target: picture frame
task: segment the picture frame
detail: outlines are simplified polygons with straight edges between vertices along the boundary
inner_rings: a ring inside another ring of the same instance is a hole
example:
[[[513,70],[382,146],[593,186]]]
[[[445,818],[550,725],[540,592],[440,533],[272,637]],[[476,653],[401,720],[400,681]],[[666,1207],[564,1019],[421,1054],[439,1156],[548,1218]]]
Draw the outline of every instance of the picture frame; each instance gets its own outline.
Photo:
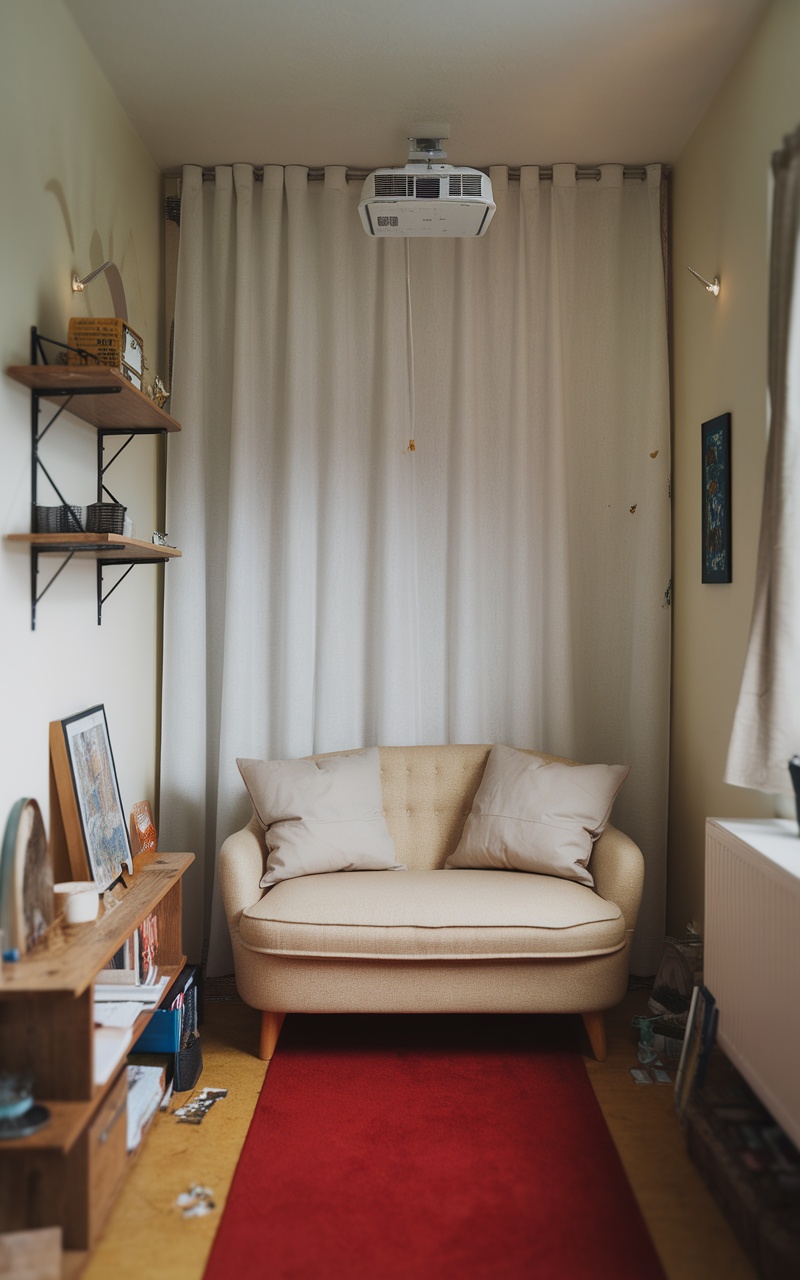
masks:
[[[702,583],[731,583],[732,578],[731,463],[731,413],[725,413],[703,423],[701,427],[702,459]]]
[[[133,870],[129,832],[122,804],[104,705],[100,704],[60,721],[63,746],[62,767],[66,758],[74,803],[71,827],[72,841],[70,856],[73,861],[82,854],[84,861],[84,875],[87,863],[91,878],[102,893],[119,878],[123,869]],[[59,787],[63,806],[64,786]],[[51,739],[51,755],[56,765]]]
[[[675,1107],[679,1114],[683,1112],[689,1100],[694,1086],[702,1087],[712,1046],[715,1040],[718,1015],[718,1008],[714,997],[704,985],[698,984],[693,989],[681,1055],[675,1079]]]

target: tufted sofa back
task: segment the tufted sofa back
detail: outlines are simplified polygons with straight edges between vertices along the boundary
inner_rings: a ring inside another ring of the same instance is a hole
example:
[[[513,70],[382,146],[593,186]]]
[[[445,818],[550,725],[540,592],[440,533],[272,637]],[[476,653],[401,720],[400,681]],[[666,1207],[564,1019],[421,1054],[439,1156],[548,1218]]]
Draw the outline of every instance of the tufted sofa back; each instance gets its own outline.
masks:
[[[398,860],[405,863],[411,871],[441,868],[458,844],[476,792],[481,781],[490,749],[488,745],[436,745],[436,746],[380,747],[381,776],[385,818],[394,843]]]
[[[491,745],[448,745],[379,747],[384,810],[387,825],[395,844],[397,858],[412,870],[440,869],[458,844],[477,789],[482,779]],[[545,760],[560,759],[541,753]]]

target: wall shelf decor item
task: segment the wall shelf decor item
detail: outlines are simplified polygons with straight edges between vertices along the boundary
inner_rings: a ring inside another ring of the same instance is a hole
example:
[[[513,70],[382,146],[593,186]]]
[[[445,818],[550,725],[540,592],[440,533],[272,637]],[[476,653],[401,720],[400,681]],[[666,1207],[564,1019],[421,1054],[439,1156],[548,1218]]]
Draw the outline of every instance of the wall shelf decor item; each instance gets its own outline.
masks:
[[[159,564],[182,554],[178,549],[136,539],[104,529],[97,531],[98,520],[86,521],[96,529],[86,529],[81,508],[69,505],[41,457],[41,445],[51,428],[65,411],[97,429],[96,503],[115,508],[123,507],[105,483],[109,468],[137,435],[162,435],[180,430],[180,424],[126,378],[119,370],[100,364],[71,365],[47,362],[45,343],[69,355],[68,345],[46,337],[31,329],[31,365],[8,367],[8,374],[31,391],[31,533],[6,535],[7,543],[29,546],[31,559],[31,629],[35,629],[38,604],[73,556],[93,558],[97,563],[97,622],[101,625],[103,605],[136,564]],[[39,532],[43,508],[37,499],[40,471],[55,492],[61,505],[57,532]],[[40,590],[39,585],[39,558],[44,555],[62,555],[62,562]],[[118,565],[126,569],[106,592],[104,588],[104,571]],[[43,427],[39,424],[42,402],[59,406]],[[107,461],[105,457],[106,441],[118,437],[126,437]]]
[[[145,800],[134,803],[130,815],[130,835],[132,852],[134,856],[143,852],[155,852],[157,848],[157,833],[150,803]]]
[[[53,877],[44,825],[39,805],[35,799],[22,798],[15,803],[7,820],[0,858],[0,924],[5,936],[5,946],[24,954],[36,945],[52,922],[54,910]]]
[[[120,318],[71,317],[68,326],[68,366],[80,366],[88,363],[98,363],[117,369],[139,390],[143,390],[143,377],[146,365],[144,357],[142,339]]]
[[[129,833],[121,800],[104,707],[100,705],[50,725],[50,750],[51,764],[72,875],[75,880],[93,879],[102,893],[121,876],[123,868],[133,872]]]
[[[730,583],[732,579],[731,493],[731,413],[725,413],[702,424],[701,432],[702,446],[702,583]]]

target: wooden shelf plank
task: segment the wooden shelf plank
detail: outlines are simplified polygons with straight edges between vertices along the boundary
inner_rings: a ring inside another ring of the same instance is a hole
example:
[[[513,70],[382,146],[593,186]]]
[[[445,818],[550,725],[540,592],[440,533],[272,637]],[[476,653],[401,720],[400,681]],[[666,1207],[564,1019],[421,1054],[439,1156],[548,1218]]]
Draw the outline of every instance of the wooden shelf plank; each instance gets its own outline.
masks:
[[[96,428],[123,428],[133,433],[158,431],[173,432],[181,430],[181,424],[131,383],[116,369],[98,365],[25,365],[8,367],[7,375],[49,400],[59,404],[68,394],[75,396],[67,411]],[[85,394],[102,390],[110,394]]]
[[[37,1100],[37,1104],[47,1107],[51,1114],[50,1122],[36,1133],[25,1138],[3,1139],[2,1150],[27,1150],[54,1151],[65,1154],[70,1150],[82,1131],[96,1105],[96,1101],[52,1101],[45,1099]]]
[[[108,560],[165,560],[182,556],[182,552],[176,548],[162,546],[141,540],[110,533],[61,534],[56,533],[36,533],[32,534],[5,534],[6,541],[36,548],[42,553],[65,554],[71,551],[81,557]]]
[[[59,917],[32,951],[13,964],[4,964],[2,982],[2,997],[6,999],[59,994],[77,996],[83,993],[122,944],[174,887],[178,890],[173,896],[179,909],[181,876],[194,860],[193,853],[158,853],[151,862],[136,871],[122,899],[112,909],[102,908],[103,914],[95,921],[86,924],[69,926]]]

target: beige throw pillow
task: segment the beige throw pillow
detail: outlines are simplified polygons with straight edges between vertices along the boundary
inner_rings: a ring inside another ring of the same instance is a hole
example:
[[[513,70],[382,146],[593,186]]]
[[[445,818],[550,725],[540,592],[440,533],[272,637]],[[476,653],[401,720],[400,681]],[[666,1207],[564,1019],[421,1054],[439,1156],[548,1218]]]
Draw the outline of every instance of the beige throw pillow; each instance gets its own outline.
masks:
[[[236,760],[259,821],[264,828],[268,852],[267,869],[259,884],[266,889],[280,881],[304,875],[351,870],[406,869],[396,861],[395,849],[383,815],[379,755],[377,747],[360,752],[333,756],[314,761],[305,759],[260,761],[251,759]]]
[[[519,870],[561,877],[591,886],[595,882],[587,869],[594,843],[607,823],[615,798],[629,772],[629,766],[551,764],[525,752],[497,744],[492,748],[458,847],[445,863],[445,867]]]

